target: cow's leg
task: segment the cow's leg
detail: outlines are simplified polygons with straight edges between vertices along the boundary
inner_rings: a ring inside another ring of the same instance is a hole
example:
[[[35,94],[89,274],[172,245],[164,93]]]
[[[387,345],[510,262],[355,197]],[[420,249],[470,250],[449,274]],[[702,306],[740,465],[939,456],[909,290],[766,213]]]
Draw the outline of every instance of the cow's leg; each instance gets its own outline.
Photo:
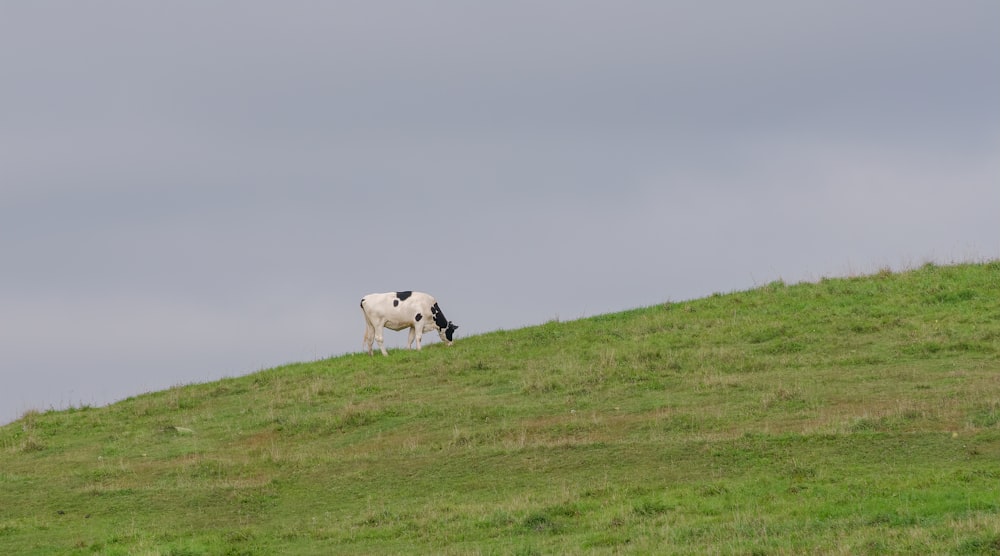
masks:
[[[420,350],[420,340],[419,335],[416,334],[416,327],[410,326],[408,334],[408,338],[407,349],[412,349],[412,345],[414,341],[415,335],[417,342],[417,349]]]
[[[387,351],[384,346],[384,342],[383,333],[384,325],[376,325],[374,331],[374,335],[377,342],[383,355],[386,356],[388,355]]]
[[[422,327],[418,323],[419,329],[416,325],[412,330],[414,335],[416,339],[416,348],[418,351],[421,350],[421,341],[423,333]]]
[[[372,325],[370,321],[369,322],[366,316],[366,324],[363,342],[363,346],[366,350],[369,355],[373,355],[374,330]]]

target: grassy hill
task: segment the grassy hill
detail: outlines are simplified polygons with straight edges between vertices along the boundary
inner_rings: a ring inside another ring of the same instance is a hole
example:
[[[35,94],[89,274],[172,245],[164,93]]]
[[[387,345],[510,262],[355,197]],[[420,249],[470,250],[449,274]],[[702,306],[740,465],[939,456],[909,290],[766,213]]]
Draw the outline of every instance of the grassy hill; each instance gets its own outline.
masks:
[[[452,348],[433,344],[422,352],[392,351],[388,358],[351,355],[138,396],[107,407],[30,413],[0,429],[0,552],[7,554],[248,554],[414,553],[475,554],[595,553],[930,553],[995,554],[1000,552],[1000,262],[940,267],[794,285],[776,282],[754,290],[460,339]]]

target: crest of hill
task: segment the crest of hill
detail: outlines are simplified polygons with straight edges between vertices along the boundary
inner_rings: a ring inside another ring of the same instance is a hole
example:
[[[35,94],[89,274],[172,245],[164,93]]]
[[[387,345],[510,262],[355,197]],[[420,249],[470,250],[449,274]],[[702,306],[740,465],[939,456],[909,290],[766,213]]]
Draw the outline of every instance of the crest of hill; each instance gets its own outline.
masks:
[[[211,553],[288,549],[314,553],[335,546],[358,552],[438,551],[446,546],[507,551],[578,552],[589,547],[657,549],[667,529],[677,551],[797,551],[795,547],[893,541],[887,551],[954,552],[966,543],[993,542],[976,531],[1000,529],[996,485],[1000,483],[1000,397],[996,395],[1000,331],[1000,262],[946,266],[790,285],[778,282],[747,291],[463,338],[449,348],[436,343],[420,352],[394,350],[388,358],[354,354],[137,396],[106,407],[30,413],[0,429],[0,533],[12,550],[59,552],[80,545],[92,552]],[[787,545],[781,535],[732,537],[743,519],[730,509],[754,501],[760,525],[800,539]],[[925,497],[907,501],[914,520],[886,510],[911,479],[923,481]],[[883,489],[843,510],[831,504],[868,483]],[[926,535],[885,535],[893,527],[927,527]],[[940,471],[958,463],[967,471],[959,482]],[[118,520],[123,511],[132,517],[130,533],[123,534]],[[829,518],[806,528],[807,516],[823,513]],[[907,466],[906,476],[894,476],[886,466]]]

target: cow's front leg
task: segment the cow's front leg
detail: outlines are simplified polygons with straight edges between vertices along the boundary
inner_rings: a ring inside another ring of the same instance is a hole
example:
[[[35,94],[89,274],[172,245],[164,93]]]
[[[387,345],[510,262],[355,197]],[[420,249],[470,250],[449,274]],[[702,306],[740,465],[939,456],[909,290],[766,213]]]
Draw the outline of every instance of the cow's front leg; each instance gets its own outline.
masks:
[[[422,326],[418,326],[411,328],[411,334],[415,335],[416,343],[416,348],[419,352],[421,349],[421,341],[423,333]]]
[[[420,339],[418,334],[417,336],[415,327],[411,326],[408,331],[408,338],[407,349],[412,349],[412,345],[416,336],[417,343],[417,349],[420,350]]]

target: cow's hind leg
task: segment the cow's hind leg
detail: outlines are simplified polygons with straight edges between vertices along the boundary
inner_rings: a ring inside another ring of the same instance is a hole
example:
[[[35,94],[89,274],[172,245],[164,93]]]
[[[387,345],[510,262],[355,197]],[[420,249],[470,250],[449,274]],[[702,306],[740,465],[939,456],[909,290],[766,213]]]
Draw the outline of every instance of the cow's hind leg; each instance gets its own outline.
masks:
[[[373,355],[374,330],[370,322],[366,319],[366,325],[363,342],[363,346],[369,355]]]
[[[374,332],[374,337],[380,348],[381,352],[384,356],[388,355],[387,351],[384,346],[383,330],[383,326],[376,326]]]

